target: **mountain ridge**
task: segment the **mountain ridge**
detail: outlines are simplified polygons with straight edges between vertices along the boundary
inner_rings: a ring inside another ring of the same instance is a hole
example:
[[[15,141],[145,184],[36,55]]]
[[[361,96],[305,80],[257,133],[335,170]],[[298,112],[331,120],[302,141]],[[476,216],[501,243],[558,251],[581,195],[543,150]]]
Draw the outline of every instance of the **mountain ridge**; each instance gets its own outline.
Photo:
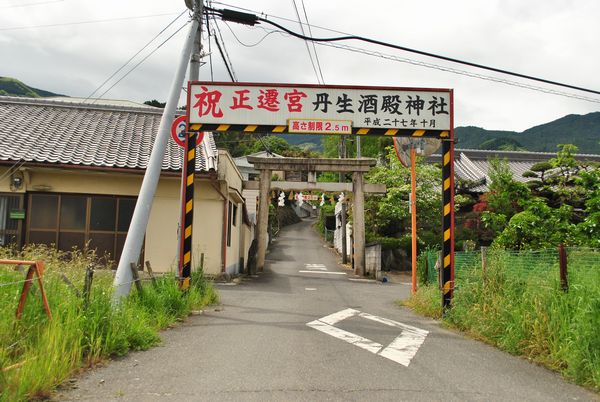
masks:
[[[600,154],[600,112],[592,112],[584,115],[574,114],[569,114],[552,121],[532,127],[521,132],[506,130],[490,130],[475,126],[462,126],[454,128],[458,147],[463,148],[490,150],[550,152],[557,152],[557,144],[574,144],[579,148],[579,152]],[[8,77],[0,77],[0,95],[41,98],[39,97],[66,96],[48,91],[31,87],[16,79]],[[283,134],[282,137],[292,145],[314,144],[315,148],[322,149],[321,135],[299,134]]]

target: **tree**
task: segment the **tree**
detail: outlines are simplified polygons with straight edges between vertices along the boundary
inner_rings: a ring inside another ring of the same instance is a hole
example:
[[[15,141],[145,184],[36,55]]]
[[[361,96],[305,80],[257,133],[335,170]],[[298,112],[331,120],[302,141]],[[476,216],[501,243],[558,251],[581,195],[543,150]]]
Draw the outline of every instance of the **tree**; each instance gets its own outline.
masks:
[[[153,99],[149,101],[145,101],[144,104],[155,107],[160,108],[165,108],[166,104],[166,102],[160,102],[155,99]]]
[[[387,148],[386,165],[376,166],[367,176],[367,181],[373,183],[384,183],[387,188],[387,194],[383,196],[373,196],[368,198],[365,210],[367,226],[367,231],[374,235],[396,237],[410,232],[410,226],[409,195],[411,190],[410,181],[410,171],[399,162],[393,147]],[[434,238],[437,245],[440,232],[441,206],[441,170],[437,165],[423,163],[420,157],[416,167],[417,193],[417,222],[420,237]]]
[[[489,174],[491,181],[487,198],[487,204],[488,210],[495,213],[505,215],[508,220],[516,213],[522,210],[520,203],[528,200],[532,194],[529,189],[525,184],[515,180],[506,160],[502,160],[497,158],[494,158],[489,160],[490,166]]]
[[[286,140],[281,137],[276,136],[272,135],[268,135],[263,137],[256,141],[251,145],[250,149],[252,153],[257,152],[263,151],[267,149],[274,153],[282,154],[291,149],[290,144]]]

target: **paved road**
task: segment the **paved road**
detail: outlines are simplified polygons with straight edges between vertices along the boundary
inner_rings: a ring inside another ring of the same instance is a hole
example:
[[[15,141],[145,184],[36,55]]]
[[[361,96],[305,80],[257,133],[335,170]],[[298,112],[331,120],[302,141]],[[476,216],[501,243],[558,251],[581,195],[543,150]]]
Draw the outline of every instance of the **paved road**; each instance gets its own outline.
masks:
[[[434,321],[422,318],[394,304],[396,300],[408,297],[409,285],[351,281],[350,272],[336,265],[337,258],[315,235],[307,221],[284,229],[268,255],[265,273],[235,286],[218,285],[223,305],[190,318],[186,324],[164,333],[164,345],[149,351],[136,353],[85,374],[76,383],[77,388],[57,395],[59,400],[198,401],[310,401],[317,400],[382,401],[533,401],[600,400],[597,395],[564,381],[556,374],[441,327]],[[406,367],[407,360],[420,342],[420,346]]]

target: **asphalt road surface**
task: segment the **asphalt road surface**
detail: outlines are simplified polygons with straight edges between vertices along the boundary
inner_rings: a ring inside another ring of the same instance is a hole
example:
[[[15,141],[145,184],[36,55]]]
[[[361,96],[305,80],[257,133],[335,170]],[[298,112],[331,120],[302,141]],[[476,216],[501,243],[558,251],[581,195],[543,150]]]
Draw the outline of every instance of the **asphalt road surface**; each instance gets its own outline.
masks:
[[[381,283],[352,280],[351,272],[337,265],[338,258],[315,234],[308,221],[285,228],[271,247],[264,273],[235,285],[218,285],[223,305],[207,309],[202,315],[192,316],[185,324],[163,333],[163,345],[148,351],[135,353],[83,374],[74,384],[74,389],[58,391],[57,400],[196,401],[315,401],[328,400],[363,401],[599,401],[598,395],[565,381],[557,374],[441,327],[435,321],[419,317],[394,302],[409,296],[410,285],[401,283]]]

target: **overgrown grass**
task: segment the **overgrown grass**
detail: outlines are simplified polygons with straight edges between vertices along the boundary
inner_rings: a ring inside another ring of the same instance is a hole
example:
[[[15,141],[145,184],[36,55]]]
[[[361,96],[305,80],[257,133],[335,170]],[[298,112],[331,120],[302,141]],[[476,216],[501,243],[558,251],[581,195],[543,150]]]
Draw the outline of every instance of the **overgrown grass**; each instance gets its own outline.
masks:
[[[543,257],[538,265],[533,259],[520,268],[515,262],[518,257],[499,252],[489,260],[485,274],[478,265],[462,267],[463,271],[457,274],[457,287],[452,307],[444,318],[444,322],[513,354],[520,355],[560,372],[579,384],[600,390],[600,255],[596,254],[594,258],[579,258],[575,255],[569,257],[569,291],[561,291],[557,266],[551,266],[541,269],[544,264]],[[435,317],[441,316],[440,291],[434,286],[421,286],[416,295],[404,303],[420,313]]]
[[[112,305],[112,272],[108,269],[96,269],[89,304],[85,307],[82,298],[61,279],[60,274],[67,276],[77,289],[82,290],[85,268],[95,260],[93,254],[63,253],[44,247],[26,248],[20,255],[11,254],[10,250],[0,249],[0,258],[41,259],[46,262],[44,285],[53,316],[51,321],[45,316],[38,291],[29,295],[22,319],[16,321],[15,312],[23,284],[1,285],[24,279],[24,273],[13,271],[11,266],[0,266],[0,401],[15,401],[47,397],[57,385],[80,369],[88,367],[108,357],[124,355],[131,350],[145,350],[160,342],[158,331],[185,317],[193,310],[217,301],[217,295],[211,284],[199,273],[195,273],[190,291],[183,293],[179,290],[174,275],[157,278],[156,287],[145,281],[143,293],[138,295],[132,288],[132,294],[115,309]],[[37,290],[37,283],[31,287]]]

